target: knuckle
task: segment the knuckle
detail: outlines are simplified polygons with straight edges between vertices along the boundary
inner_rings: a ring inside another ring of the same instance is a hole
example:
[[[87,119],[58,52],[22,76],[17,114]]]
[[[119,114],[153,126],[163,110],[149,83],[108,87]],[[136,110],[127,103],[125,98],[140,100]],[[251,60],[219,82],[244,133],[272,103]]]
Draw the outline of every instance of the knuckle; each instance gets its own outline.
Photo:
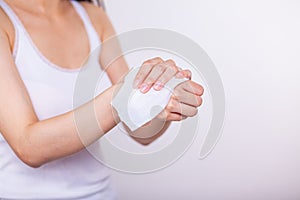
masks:
[[[152,65],[148,64],[143,64],[140,68],[137,75],[140,76],[144,76],[150,72],[152,68]]]
[[[142,64],[143,65],[141,66],[148,65],[152,64],[151,60],[147,60],[143,62]]]
[[[163,62],[163,59],[159,57],[156,57],[145,61],[143,64],[152,64],[152,65],[156,63],[160,63]]]
[[[177,67],[175,62],[172,60],[168,60],[165,62],[169,70],[170,70],[175,73],[179,71],[179,67]]]
[[[172,101],[178,101],[179,100],[178,96],[179,94],[175,91],[173,91],[171,98]]]
[[[163,59],[160,57],[156,57],[152,59],[153,61],[162,62],[163,62]]]
[[[186,73],[188,77],[191,77],[192,76],[192,72],[189,70],[185,70]]]
[[[158,64],[154,66],[155,70],[162,72],[163,72],[166,67],[162,64]]]
[[[176,66],[176,64],[174,60],[170,59],[169,58],[166,62],[165,60],[165,63],[171,66]]]
[[[173,111],[177,109],[178,105],[177,101],[175,100],[170,100],[170,101],[167,107],[168,107],[168,110]]]
[[[143,64],[140,69],[141,70],[148,70],[152,68],[152,64],[150,63],[143,63]]]
[[[169,68],[174,74],[175,74],[180,71],[179,70],[175,65],[174,67],[174,65]]]
[[[173,92],[172,99],[177,100],[175,101],[180,101],[181,97],[180,92],[179,92],[175,90]]]
[[[172,104],[172,100],[167,107],[167,109],[171,111],[175,109],[175,106],[173,102]]]
[[[174,111],[173,105],[170,105],[170,104],[166,106],[165,110],[169,111],[170,113],[173,109]]]
[[[183,70],[190,74],[193,73],[188,69]]]

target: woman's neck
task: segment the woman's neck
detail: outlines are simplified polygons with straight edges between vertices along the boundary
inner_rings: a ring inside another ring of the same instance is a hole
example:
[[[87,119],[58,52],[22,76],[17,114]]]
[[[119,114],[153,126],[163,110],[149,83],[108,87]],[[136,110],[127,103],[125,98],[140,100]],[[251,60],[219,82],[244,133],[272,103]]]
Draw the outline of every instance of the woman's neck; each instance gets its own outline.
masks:
[[[40,14],[47,15],[59,14],[59,13],[63,12],[63,5],[65,5],[66,0],[22,0],[7,0],[9,3],[15,6],[24,10],[29,11]]]

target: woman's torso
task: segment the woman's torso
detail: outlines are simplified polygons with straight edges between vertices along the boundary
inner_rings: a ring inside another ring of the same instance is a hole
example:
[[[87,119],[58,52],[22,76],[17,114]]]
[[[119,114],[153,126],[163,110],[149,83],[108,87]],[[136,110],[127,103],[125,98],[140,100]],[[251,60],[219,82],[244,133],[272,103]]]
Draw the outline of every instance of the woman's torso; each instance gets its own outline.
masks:
[[[82,38],[75,42],[73,47],[78,49],[86,41],[89,45],[80,50],[70,50],[70,54],[65,53],[68,58],[60,62],[60,59],[48,59],[44,54],[47,50],[47,43],[41,44],[38,48],[32,36],[28,32],[21,21],[4,1],[0,0],[0,4],[2,8],[8,15],[14,27],[15,32],[13,54],[17,68],[31,98],[34,109],[40,121],[69,111],[73,109],[73,99],[76,82],[79,72],[80,61],[85,57],[80,55],[78,60],[73,62],[70,58],[79,55],[91,53],[94,49],[99,49],[100,42],[99,37],[92,25],[87,14],[81,5],[76,2],[71,2],[78,17],[79,24],[83,22],[84,28],[84,32],[80,31],[80,25],[74,25],[74,29],[80,32]],[[91,156],[87,150],[83,150],[77,154],[48,163],[37,169],[30,168],[19,160],[0,134],[0,197],[14,199],[114,199],[115,195],[111,187],[109,176],[109,171],[98,161]],[[95,93],[97,95],[110,86],[110,82],[106,73]],[[65,52],[68,48],[64,49],[63,46],[58,52]],[[98,60],[96,58],[94,63],[99,65]],[[45,53],[50,56],[51,51]],[[55,43],[51,46],[55,49]],[[68,66],[68,69],[61,66]],[[51,55],[55,57],[55,53]]]

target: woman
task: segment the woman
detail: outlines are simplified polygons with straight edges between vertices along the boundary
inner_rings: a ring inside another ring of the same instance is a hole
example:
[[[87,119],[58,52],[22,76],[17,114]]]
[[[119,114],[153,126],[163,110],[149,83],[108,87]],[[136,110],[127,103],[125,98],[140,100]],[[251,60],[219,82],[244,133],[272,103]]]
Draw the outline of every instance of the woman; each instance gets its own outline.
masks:
[[[128,67],[122,57],[108,67],[105,71],[112,84],[92,100],[75,109],[71,108],[75,82],[81,65],[90,52],[115,33],[111,24],[103,9],[86,2],[82,2],[62,0],[0,0],[0,115],[0,198],[9,199],[116,199],[116,195],[111,186],[108,171],[101,163],[97,161],[85,150],[85,146],[93,143],[119,123],[116,111],[110,105],[113,93],[119,79],[128,72]],[[177,95],[171,98],[167,107],[157,118],[167,121],[177,121],[195,115],[201,103],[202,87],[191,81],[187,81],[175,88]],[[180,71],[173,61],[164,61],[158,57],[145,62],[136,77],[135,86],[145,93],[153,86],[156,90],[161,89],[165,83],[175,75],[190,78],[190,72],[186,70]],[[99,126],[95,127],[88,124],[81,126],[88,136],[85,141],[85,145],[79,138],[73,116],[75,112],[84,112],[86,107],[94,104]],[[133,139],[141,143],[149,143],[156,138],[137,135],[133,135]],[[105,65],[105,48],[99,62],[95,60],[95,64]]]

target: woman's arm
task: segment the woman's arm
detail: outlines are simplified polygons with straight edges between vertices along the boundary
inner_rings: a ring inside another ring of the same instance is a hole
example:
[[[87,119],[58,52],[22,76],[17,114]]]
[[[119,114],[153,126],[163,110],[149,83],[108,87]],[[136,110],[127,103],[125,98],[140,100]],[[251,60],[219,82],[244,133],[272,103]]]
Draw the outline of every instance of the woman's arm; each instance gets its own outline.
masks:
[[[97,32],[102,43],[101,48],[100,62],[101,66],[105,71],[111,80],[112,84],[115,84],[119,82],[123,76],[129,72],[129,68],[123,56],[122,56],[117,59],[116,60],[116,56],[122,55],[122,51],[119,44],[117,40],[113,40],[114,44],[105,42],[116,35],[115,31],[107,15],[103,9],[94,5],[90,3],[84,2],[80,2],[85,8],[89,16],[94,27]]]
[[[0,119],[0,131],[8,143],[17,155],[23,162],[32,167],[38,167],[50,161],[67,156],[82,150],[85,146],[94,142],[102,136],[119,122],[119,119],[113,119],[116,114],[110,104],[112,98],[113,90],[118,86],[116,85],[108,89],[100,95],[96,97],[94,101],[89,102],[73,111],[43,121],[39,121],[34,111],[30,98],[24,85],[20,77],[12,57],[8,36],[4,30],[0,28]],[[83,138],[79,138],[76,121],[75,122],[74,115],[78,116],[82,119],[86,119],[85,123],[80,123],[80,129],[87,133]],[[87,111],[92,107],[95,107],[95,112],[99,126],[93,121],[89,121],[91,113]]]
[[[160,117],[161,119],[155,119],[148,123],[144,126],[133,132],[131,132],[128,128],[127,131],[132,138],[138,142],[145,145],[151,143],[165,132],[169,126],[171,121],[179,121],[195,115],[197,108],[201,103],[201,96],[203,92],[203,88],[201,86],[194,83],[189,83],[184,87],[188,88],[188,84],[194,89],[190,90],[183,90],[179,88],[177,89],[178,93],[181,98],[172,98],[164,112],[165,117]],[[87,3],[82,3],[86,9],[98,34],[102,41],[100,61],[102,67],[107,73],[113,84],[115,84],[121,80],[124,75],[128,73],[129,68],[122,54],[122,51],[116,37],[114,40],[108,40],[116,35],[115,31],[108,17],[102,8],[97,7]],[[144,93],[149,91],[152,86],[158,90],[162,88],[164,84],[176,75],[178,71],[178,68],[172,60],[165,61],[160,58],[154,58],[144,62],[135,79],[135,87],[139,87]],[[181,72],[182,78],[191,78],[191,74],[189,70],[182,70]],[[182,98],[182,96],[188,96],[191,98]],[[115,61],[111,63],[112,59]],[[185,109],[179,108],[181,106]],[[115,60],[116,56],[118,59]],[[199,103],[194,103],[196,101]]]

